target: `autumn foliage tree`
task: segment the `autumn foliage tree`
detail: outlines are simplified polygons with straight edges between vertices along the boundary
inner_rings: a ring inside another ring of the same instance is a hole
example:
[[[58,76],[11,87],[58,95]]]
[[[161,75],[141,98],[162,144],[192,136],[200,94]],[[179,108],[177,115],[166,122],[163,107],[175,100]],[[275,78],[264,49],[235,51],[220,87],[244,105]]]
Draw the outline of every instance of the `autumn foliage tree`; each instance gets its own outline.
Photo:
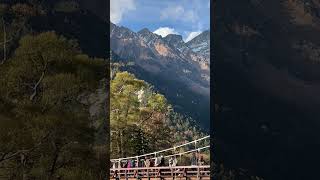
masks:
[[[75,179],[80,175],[81,179],[99,179],[100,172],[95,171],[94,156],[92,148],[94,140],[94,130],[89,119],[88,107],[81,102],[81,97],[87,93],[92,91],[97,87],[98,83],[105,75],[106,62],[98,59],[92,59],[81,53],[76,43],[57,35],[53,32],[47,32],[36,35],[27,35],[22,38],[12,57],[0,67],[0,145],[0,173],[9,178],[18,179]]]
[[[118,72],[113,80],[111,80],[111,107],[110,111],[111,127],[111,148],[112,156],[115,157],[133,155],[144,153],[151,150],[167,147],[171,145],[169,128],[167,128],[164,119],[165,118],[168,106],[167,102],[163,95],[154,92],[150,89],[150,85],[145,82],[145,81],[137,79],[134,75],[127,72]]]

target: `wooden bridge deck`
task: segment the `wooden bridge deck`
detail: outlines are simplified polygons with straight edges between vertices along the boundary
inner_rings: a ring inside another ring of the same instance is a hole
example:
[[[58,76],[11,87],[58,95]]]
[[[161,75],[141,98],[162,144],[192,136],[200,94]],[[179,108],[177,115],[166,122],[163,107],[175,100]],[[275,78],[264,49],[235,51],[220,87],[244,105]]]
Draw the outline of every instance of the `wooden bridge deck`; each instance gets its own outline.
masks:
[[[193,177],[187,177],[188,180],[210,180],[210,177],[199,177],[201,178]],[[185,177],[164,177],[163,180],[174,180],[172,179],[179,180],[184,180],[187,178]],[[141,180],[160,180],[159,176],[158,178],[151,178],[143,177],[145,178],[141,178]],[[137,180],[137,178],[135,178],[131,177],[133,178],[128,178],[128,180]],[[125,177],[121,178],[121,180],[126,178],[123,178]],[[116,179],[114,178],[109,178],[112,179]]]
[[[176,166],[174,167],[153,167],[145,168],[147,167],[129,168],[120,168],[110,169],[110,179],[126,179],[131,180],[135,179],[135,180],[139,179],[143,180],[144,179],[157,180],[161,179],[165,180],[170,179],[170,180],[175,179],[179,180],[180,179],[186,180],[184,179],[193,180],[209,180],[210,178],[210,166]],[[161,173],[159,177],[159,169]]]

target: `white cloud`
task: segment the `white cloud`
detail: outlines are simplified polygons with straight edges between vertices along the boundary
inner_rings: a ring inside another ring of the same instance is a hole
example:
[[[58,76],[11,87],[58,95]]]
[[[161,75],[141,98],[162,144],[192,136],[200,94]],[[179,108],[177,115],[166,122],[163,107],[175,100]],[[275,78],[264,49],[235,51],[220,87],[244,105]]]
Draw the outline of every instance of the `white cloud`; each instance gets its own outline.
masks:
[[[170,19],[174,20],[178,20],[190,22],[194,22],[198,20],[198,16],[197,13],[191,10],[186,10],[180,5],[176,5],[178,6],[170,6],[166,8],[161,12],[160,19],[163,20]]]
[[[124,14],[131,10],[135,10],[136,8],[134,0],[111,0],[110,5],[110,21],[116,24],[120,22],[121,21]]]
[[[186,12],[184,16],[185,16],[185,20],[192,21],[190,22],[195,22],[198,18],[197,14],[193,11],[190,10]]]
[[[174,28],[165,27],[161,27],[159,28],[152,33],[154,33],[159,35],[163,37],[165,37],[169,34],[180,34],[174,30]]]
[[[190,32],[186,39],[185,38],[185,42],[187,42],[191,40],[203,32],[199,31],[193,31],[195,32]]]
[[[160,18],[163,19],[167,19],[171,17],[172,18],[178,17],[182,16],[184,12],[184,8],[183,7],[179,5],[180,6],[172,6],[168,7],[161,12],[161,14]]]

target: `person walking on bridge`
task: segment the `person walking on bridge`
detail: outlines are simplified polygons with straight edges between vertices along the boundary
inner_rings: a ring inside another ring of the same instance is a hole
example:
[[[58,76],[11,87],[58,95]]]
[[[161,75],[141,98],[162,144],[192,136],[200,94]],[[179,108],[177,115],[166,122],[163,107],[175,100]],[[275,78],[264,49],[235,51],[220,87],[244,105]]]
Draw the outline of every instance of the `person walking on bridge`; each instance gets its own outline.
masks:
[[[201,166],[203,166],[205,162],[204,161],[203,155],[201,155],[198,161],[198,165]]]
[[[118,173],[118,169],[117,171],[116,169],[113,175],[113,178],[115,178],[115,180],[120,180],[120,177]]]
[[[151,164],[150,160],[151,159],[147,156],[144,162],[145,167],[148,168],[149,168]],[[147,169],[146,171],[148,178],[149,176],[149,169]]]
[[[197,166],[197,157],[195,152],[192,153],[191,162],[191,166]]]
[[[160,163],[160,157],[155,157],[154,164],[155,167],[158,167]]]
[[[163,155],[161,155],[160,158],[160,162],[159,167],[161,167],[165,166],[165,161]]]
[[[150,160],[149,156],[148,158],[147,156],[144,162],[145,167],[149,168],[151,163]]]
[[[175,170],[175,169],[171,167],[175,167],[177,164],[177,160],[175,156],[171,156],[169,160],[169,166],[171,169],[171,174],[173,177],[173,172],[175,171],[179,171],[179,169]]]
[[[161,167],[165,165],[164,158],[162,154],[160,157],[156,159],[156,163],[155,163],[157,167]],[[161,169],[158,170],[158,176],[161,178],[159,179],[163,179],[165,178],[161,177]]]
[[[126,168],[130,169],[131,167],[131,162],[132,161],[128,160],[126,162]]]
[[[136,161],[132,159],[131,161],[130,159],[131,167],[134,168],[136,167]]]
[[[172,167],[173,165],[173,160],[172,155],[169,160],[169,167]]]
[[[178,166],[177,165],[177,159],[175,155],[173,158],[172,167]]]
[[[203,156],[204,155],[201,155],[198,160],[198,165],[200,166],[204,166],[205,162]],[[199,172],[204,171],[204,168],[200,168],[199,170],[201,171]],[[201,174],[202,173],[200,173],[200,174]]]

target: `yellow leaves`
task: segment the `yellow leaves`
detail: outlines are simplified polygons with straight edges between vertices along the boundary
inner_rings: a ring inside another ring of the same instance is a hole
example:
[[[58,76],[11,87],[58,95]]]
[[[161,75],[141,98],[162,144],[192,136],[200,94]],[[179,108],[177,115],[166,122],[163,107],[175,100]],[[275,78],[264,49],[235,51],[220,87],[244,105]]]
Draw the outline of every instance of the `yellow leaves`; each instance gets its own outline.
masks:
[[[115,118],[115,109],[117,109],[118,114],[117,118],[126,118],[126,121],[141,122],[152,117],[154,112],[166,113],[168,105],[166,99],[163,95],[152,92],[148,94],[148,93],[143,90],[143,96],[141,95],[142,89],[146,89],[148,91],[148,84],[142,80],[137,79],[134,75],[127,72],[119,72],[111,82],[111,119]],[[147,104],[145,107],[142,100],[139,100],[139,97],[147,100]]]
[[[42,33],[36,36],[27,35],[20,39],[20,45],[17,49],[15,53],[15,57],[21,61],[31,61],[36,64],[37,63],[42,63],[61,62],[61,61],[66,63],[71,61],[73,56],[76,55],[77,51],[64,37],[56,35],[53,31]]]
[[[128,150],[128,153],[136,154],[138,149],[143,147],[144,150],[148,151],[148,149],[155,147],[161,147],[166,148],[169,143],[171,135],[168,127],[165,122],[168,106],[166,98],[162,95],[154,92],[150,85],[145,82],[145,81],[137,79],[134,75],[127,72],[117,72],[110,85],[111,87],[111,96],[110,119],[111,131],[116,132],[111,134],[111,143],[117,147],[118,154],[115,156],[119,156],[121,151],[118,149]],[[127,143],[117,143],[122,139]],[[138,130],[138,134],[133,134]],[[133,149],[136,151],[131,151]],[[140,140],[143,139],[143,142]]]
[[[142,80],[137,79],[134,75],[127,72],[119,72],[111,82],[111,105],[110,109],[111,115],[110,114],[111,122],[111,128],[114,129],[121,127],[126,128],[124,127],[130,124],[135,124],[139,126],[144,124],[155,123],[159,123],[165,119],[165,113],[168,107],[166,98],[160,94],[154,93],[147,83]],[[146,105],[143,100],[146,100]]]
[[[121,72],[117,73],[114,79],[113,81],[112,79],[111,88],[112,88],[111,91],[115,93],[120,93],[125,87],[126,86],[130,88],[134,91],[137,91],[141,89],[141,88],[146,86],[146,83],[142,80],[137,79],[134,75],[129,73],[125,71],[126,72]]]
[[[166,98],[162,95],[160,94],[156,94],[156,93],[152,96],[151,96],[150,100],[148,102],[149,106],[153,109],[161,112],[165,112],[167,110],[167,106],[168,107]]]
[[[134,77],[134,75],[127,72],[119,72],[111,82],[111,110],[110,119],[111,117],[111,124],[115,126],[110,128],[120,127],[124,127],[129,124],[137,122],[140,120],[140,112],[139,108],[140,104],[138,98],[137,92],[143,87],[147,85],[145,82]]]
[[[0,84],[3,85],[0,91],[7,95],[12,99],[15,98],[20,100],[25,99],[34,100],[34,96],[37,100],[41,99],[42,103],[48,105],[56,103],[62,104],[66,104],[82,91],[82,92],[88,90],[97,86],[99,80],[105,77],[105,71],[106,63],[101,59],[97,59],[93,60],[84,54],[80,54],[75,44],[61,36],[56,35],[54,32],[45,32],[35,36],[33,35],[25,35],[20,41],[20,46],[16,49],[13,59],[12,57],[4,67],[6,78],[2,77],[0,80]]]

